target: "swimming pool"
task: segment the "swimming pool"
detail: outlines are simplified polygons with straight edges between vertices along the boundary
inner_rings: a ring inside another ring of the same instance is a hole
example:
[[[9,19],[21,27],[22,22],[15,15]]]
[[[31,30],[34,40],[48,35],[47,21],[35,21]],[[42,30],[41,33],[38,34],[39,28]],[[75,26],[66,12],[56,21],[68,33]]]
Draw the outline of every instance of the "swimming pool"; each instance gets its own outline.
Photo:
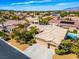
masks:
[[[72,33],[68,33],[66,36],[66,38],[71,39],[77,39],[77,36],[76,35]]]

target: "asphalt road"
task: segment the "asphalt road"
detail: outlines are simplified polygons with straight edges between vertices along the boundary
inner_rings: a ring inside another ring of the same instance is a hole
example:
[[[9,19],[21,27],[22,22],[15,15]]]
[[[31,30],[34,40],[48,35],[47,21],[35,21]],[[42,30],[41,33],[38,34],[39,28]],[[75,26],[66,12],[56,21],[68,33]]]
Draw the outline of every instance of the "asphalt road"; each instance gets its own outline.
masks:
[[[4,41],[0,40],[0,59],[31,59],[19,51],[12,47],[6,43]]]

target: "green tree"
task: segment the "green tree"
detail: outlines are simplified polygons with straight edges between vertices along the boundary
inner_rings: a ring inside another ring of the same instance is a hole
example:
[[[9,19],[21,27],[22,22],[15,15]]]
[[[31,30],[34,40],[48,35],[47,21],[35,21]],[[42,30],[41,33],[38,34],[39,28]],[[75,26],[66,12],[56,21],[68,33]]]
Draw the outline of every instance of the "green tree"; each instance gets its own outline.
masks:
[[[58,49],[55,50],[56,53],[60,55],[72,53],[71,52],[70,50],[72,46],[72,43],[70,39],[66,40],[63,40],[59,46]]]
[[[55,49],[56,54],[61,55],[69,53],[68,52],[68,50],[66,49]]]
[[[72,53],[78,54],[79,52],[79,45],[75,44],[73,44],[71,50]]]
[[[60,15],[62,17],[64,17],[68,15],[68,12],[61,12]]]
[[[22,43],[33,44],[32,40],[34,39],[34,35],[36,34],[37,28],[35,27],[31,27],[29,31],[24,31],[23,29],[23,26],[22,25],[19,27],[22,27],[22,28],[17,27],[19,28],[17,28],[13,29],[13,34],[11,35],[12,37],[13,38],[17,40],[17,41]],[[31,43],[28,43],[29,42]]]
[[[39,23],[42,24],[46,25],[50,22],[48,21],[52,19],[49,17],[45,18],[41,18],[39,19]]]
[[[15,20],[19,20],[20,19],[19,16],[13,15],[12,14],[12,19]]]
[[[77,34],[77,30],[73,30],[73,33]]]
[[[1,38],[4,34],[4,32],[2,31],[0,31],[0,36]]]

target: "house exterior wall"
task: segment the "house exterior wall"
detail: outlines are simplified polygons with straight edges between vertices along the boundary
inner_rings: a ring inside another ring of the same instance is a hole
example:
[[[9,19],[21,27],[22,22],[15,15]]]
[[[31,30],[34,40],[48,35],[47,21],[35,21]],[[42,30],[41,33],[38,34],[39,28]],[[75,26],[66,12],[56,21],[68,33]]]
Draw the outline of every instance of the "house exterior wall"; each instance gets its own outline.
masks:
[[[49,42],[44,41],[40,39],[36,38],[37,45],[38,44],[41,46],[48,48],[48,43]],[[52,44],[49,43],[50,44],[50,49],[55,49],[56,47],[54,43]]]
[[[36,39],[37,44],[42,45],[40,46],[48,47],[47,41],[46,43],[45,41],[38,39]]]

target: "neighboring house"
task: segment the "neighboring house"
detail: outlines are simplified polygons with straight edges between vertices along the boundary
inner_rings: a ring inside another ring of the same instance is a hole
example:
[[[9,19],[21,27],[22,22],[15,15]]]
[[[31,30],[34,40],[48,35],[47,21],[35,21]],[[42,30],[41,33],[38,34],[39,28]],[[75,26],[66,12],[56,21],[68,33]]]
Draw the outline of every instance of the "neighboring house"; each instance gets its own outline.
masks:
[[[60,16],[60,14],[52,14],[52,16]]]
[[[9,20],[5,22],[4,23],[5,26],[10,26],[20,24],[22,24],[26,22],[25,20],[18,20],[20,21],[16,20]]]
[[[45,45],[47,47],[48,47],[50,43],[51,48],[53,44],[54,47],[60,46],[59,45],[64,38],[65,38],[67,31],[68,30],[54,25],[52,26],[53,25],[49,26],[51,25],[45,27],[41,27],[45,29],[43,29],[44,31],[36,35],[35,38],[38,44]]]
[[[38,17],[34,18],[30,17],[27,17],[27,20],[31,23],[38,24],[39,22]]]
[[[12,31],[12,27],[10,26],[4,26],[3,29],[4,33],[5,32],[11,33]]]
[[[56,16],[55,18],[54,18],[48,22],[51,24],[55,24],[61,27],[68,28],[70,27],[77,28],[79,29],[79,17],[65,17],[61,19],[63,20],[59,19],[58,21]],[[69,20],[64,20],[67,18],[69,18]]]
[[[68,27],[79,28],[79,17],[64,17],[64,19],[67,18],[71,19],[67,21],[63,20],[65,21],[60,21],[60,23],[58,23],[58,25],[64,27]]]
[[[61,22],[57,25],[61,27],[67,27],[65,28],[70,27],[75,27],[75,22],[73,21],[67,21],[63,20],[65,21],[59,21]]]
[[[17,24],[23,24],[27,22],[24,20],[16,21],[18,20],[9,20],[5,22],[4,23],[4,31],[7,32],[12,32],[12,29],[16,27]],[[0,25],[0,30],[3,30],[3,28],[1,24]]]
[[[49,24],[56,23],[54,24],[58,24],[59,23],[61,19],[60,14],[52,14],[52,18],[49,22]]]
[[[54,20],[60,20],[61,17],[60,14],[53,14],[52,16]]]

